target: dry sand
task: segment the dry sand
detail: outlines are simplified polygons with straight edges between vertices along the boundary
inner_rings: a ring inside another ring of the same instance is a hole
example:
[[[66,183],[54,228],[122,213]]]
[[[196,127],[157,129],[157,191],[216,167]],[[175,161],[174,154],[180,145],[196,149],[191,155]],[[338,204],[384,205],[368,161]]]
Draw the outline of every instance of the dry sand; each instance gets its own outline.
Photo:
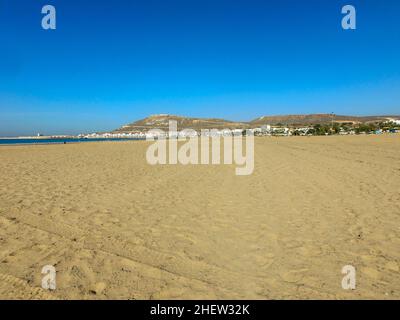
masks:
[[[146,142],[114,142],[29,146],[0,146],[0,298],[134,299],[191,298],[227,299],[312,298],[344,299],[353,298],[400,298],[400,135],[377,136],[255,138],[255,172],[249,176],[234,176],[234,166],[185,166],[179,165],[151,166],[145,161]],[[57,270],[57,290],[49,292],[40,289],[42,266],[52,264]],[[349,264],[357,269],[357,290],[346,291],[341,288],[342,267]]]

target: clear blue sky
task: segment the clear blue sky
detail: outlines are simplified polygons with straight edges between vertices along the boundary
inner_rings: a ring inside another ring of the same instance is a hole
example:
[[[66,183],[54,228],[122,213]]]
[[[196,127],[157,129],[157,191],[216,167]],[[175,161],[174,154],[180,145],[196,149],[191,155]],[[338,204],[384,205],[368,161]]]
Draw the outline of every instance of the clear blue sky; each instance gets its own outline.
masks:
[[[267,114],[327,113],[363,115],[374,114],[400,114],[400,0],[281,0],[277,1],[231,0],[112,0],[0,0],[0,135],[45,134],[74,133],[110,130],[151,114],[164,113],[203,117],[218,117],[236,120],[249,120]],[[357,10],[357,31],[344,31],[341,27],[341,7],[346,4],[353,4]],[[54,32],[41,29],[41,7],[46,4],[53,4],[57,10],[57,28]]]

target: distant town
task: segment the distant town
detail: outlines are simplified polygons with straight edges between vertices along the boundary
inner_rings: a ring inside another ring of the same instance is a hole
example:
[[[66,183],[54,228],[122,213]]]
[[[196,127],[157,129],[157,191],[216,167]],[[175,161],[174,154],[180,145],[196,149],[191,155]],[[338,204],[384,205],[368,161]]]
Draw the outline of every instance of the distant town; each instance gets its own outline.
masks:
[[[400,117],[386,117],[382,116],[357,118],[356,117],[334,116],[330,114],[314,115],[290,116],[261,117],[250,122],[235,122],[219,119],[207,119],[183,117],[164,114],[158,114],[135,122],[110,132],[105,132],[83,133],[75,136],[67,135],[44,135],[39,133],[35,136],[23,137],[17,138],[30,139],[69,139],[73,138],[82,139],[133,139],[142,140],[152,138],[161,138],[184,137],[193,136],[193,131],[187,133],[184,129],[192,129],[196,131],[198,135],[226,135],[228,131],[232,135],[245,135],[250,133],[256,136],[317,136],[340,135],[381,134],[400,133]],[[168,133],[168,126],[170,120],[178,122],[178,133]],[[160,134],[155,134],[151,129],[162,129],[166,133]]]
[[[182,129],[192,129],[196,131],[198,135],[226,135],[227,133],[235,135],[245,135],[250,132],[256,136],[314,136],[337,135],[376,134],[392,133],[396,133],[400,132],[400,118],[380,117],[367,117],[359,118],[355,117],[339,116],[329,114],[297,116],[284,116],[268,117],[264,116],[247,123],[241,122],[235,122],[219,119],[211,119],[191,118],[164,114],[154,115],[149,117],[124,126],[112,132],[82,134],[77,137],[82,138],[129,138],[138,139],[157,138],[185,137],[194,135],[192,130],[188,132]],[[175,121],[178,125],[178,129],[179,133],[173,132],[169,132],[169,121]],[[166,133],[160,134],[155,134],[151,129],[161,129]],[[316,122],[313,124],[306,122]]]

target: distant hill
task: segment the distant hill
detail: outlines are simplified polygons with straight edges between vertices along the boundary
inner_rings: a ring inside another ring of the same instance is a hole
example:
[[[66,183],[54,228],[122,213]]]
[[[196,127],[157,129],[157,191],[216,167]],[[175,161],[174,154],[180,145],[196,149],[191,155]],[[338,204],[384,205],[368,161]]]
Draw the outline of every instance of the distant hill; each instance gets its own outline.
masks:
[[[170,119],[177,121],[178,130],[189,128],[196,130],[205,129],[224,129],[247,128],[248,124],[240,122],[235,122],[221,119],[209,118],[211,119],[199,118],[195,118],[172,115],[162,114],[157,115],[153,115],[146,118],[121,127],[114,132],[128,132],[147,131],[151,129],[156,128],[161,129],[167,131],[168,129]]]
[[[309,114],[307,115],[287,115],[267,116],[263,116],[252,121],[250,123],[252,126],[257,125],[267,125],[265,124],[275,125],[280,124],[293,126],[294,125],[303,125],[324,124],[334,122],[338,122],[343,123],[347,122],[356,124],[359,123],[363,123],[378,122],[387,121],[388,118],[399,118],[399,116],[364,116],[360,117],[356,116],[336,115],[328,114]]]
[[[189,128],[196,130],[205,129],[229,129],[258,127],[264,125],[276,125],[299,126],[331,123],[332,121],[336,122],[362,123],[381,122],[391,118],[400,120],[400,116],[363,116],[363,117],[339,115],[325,114],[291,115],[263,116],[252,121],[248,122],[236,122],[222,119],[208,118],[194,118],[174,115],[162,114],[151,116],[123,126],[115,130],[116,133],[129,132],[145,132],[151,129],[157,128],[167,131],[170,120],[177,120],[178,130]]]

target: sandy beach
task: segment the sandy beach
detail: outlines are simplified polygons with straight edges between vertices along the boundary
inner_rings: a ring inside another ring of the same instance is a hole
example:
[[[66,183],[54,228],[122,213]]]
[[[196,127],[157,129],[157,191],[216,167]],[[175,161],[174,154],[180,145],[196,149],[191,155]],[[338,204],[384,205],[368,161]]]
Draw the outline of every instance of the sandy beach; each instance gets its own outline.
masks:
[[[237,177],[234,172],[235,165],[148,165],[145,157],[148,141],[82,143],[61,145],[0,146],[0,299],[246,299],[400,299],[400,135],[394,135],[307,137],[261,137],[255,139],[255,163],[253,175]],[[57,288],[54,292],[41,289],[42,270],[43,265],[54,265],[57,272]],[[352,264],[357,270],[357,289],[342,290],[342,268]]]

